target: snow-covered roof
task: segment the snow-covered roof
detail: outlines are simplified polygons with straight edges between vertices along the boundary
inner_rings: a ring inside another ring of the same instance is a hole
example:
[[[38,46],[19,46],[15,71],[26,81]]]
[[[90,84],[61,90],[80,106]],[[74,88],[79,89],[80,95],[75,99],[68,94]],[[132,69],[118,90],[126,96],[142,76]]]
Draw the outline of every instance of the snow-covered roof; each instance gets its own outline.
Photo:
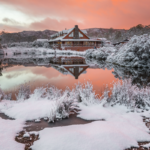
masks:
[[[52,35],[51,34],[51,38],[57,37],[54,39],[57,40],[55,39],[59,40],[65,37],[66,36],[75,29],[75,27],[67,30],[63,30],[59,32]],[[85,34],[88,38],[91,38],[86,35],[87,33],[87,31],[86,30],[82,30],[78,29]],[[62,34],[66,34],[62,36],[61,37]]]
[[[38,39],[35,41],[48,41],[48,39]]]
[[[87,31],[85,30],[80,30],[85,34],[87,34]]]
[[[51,34],[52,39],[54,37],[60,36],[62,34],[67,34],[71,32],[74,28],[70,28],[72,29],[64,30],[63,30],[59,32],[52,35]]]

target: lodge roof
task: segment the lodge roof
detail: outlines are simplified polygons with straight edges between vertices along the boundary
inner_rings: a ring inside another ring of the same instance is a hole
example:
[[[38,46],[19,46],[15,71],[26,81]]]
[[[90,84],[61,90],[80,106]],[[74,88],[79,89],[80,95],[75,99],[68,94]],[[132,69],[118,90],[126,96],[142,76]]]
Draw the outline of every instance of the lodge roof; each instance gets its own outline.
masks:
[[[59,36],[63,34],[67,34],[65,36],[75,29],[75,27],[67,30],[63,30],[50,36],[51,37],[55,37]],[[80,30],[85,34],[87,34],[87,31],[85,30]]]
[[[68,41],[68,39],[66,40],[66,39],[64,39],[66,36],[69,35],[71,31],[72,32],[75,29],[76,26],[75,27],[67,30],[63,30],[50,36],[51,38],[55,38],[55,39],[52,39],[50,41]],[[90,39],[90,37],[87,36],[87,31],[86,30],[80,30],[79,28],[78,29]],[[75,41],[75,39],[69,39],[70,41]],[[78,39],[77,41],[81,40],[81,39]],[[84,39],[82,39],[82,41],[84,41]],[[56,37],[56,38],[55,37]],[[86,40],[87,41],[87,40]]]

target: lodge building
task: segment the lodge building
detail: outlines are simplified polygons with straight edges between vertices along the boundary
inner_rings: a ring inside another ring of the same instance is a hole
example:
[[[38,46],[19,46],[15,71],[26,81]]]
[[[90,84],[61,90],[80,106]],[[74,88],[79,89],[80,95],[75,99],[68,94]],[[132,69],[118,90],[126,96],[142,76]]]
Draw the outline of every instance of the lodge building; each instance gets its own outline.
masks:
[[[80,30],[78,27],[78,25],[75,25],[75,27],[71,29],[61,31],[55,34],[51,35],[49,42],[50,46],[55,49],[66,50],[68,49],[69,50],[83,51],[89,49],[94,49],[95,47],[98,48],[102,46],[102,41],[97,39],[91,39],[91,38],[87,36],[87,32],[84,30]]]

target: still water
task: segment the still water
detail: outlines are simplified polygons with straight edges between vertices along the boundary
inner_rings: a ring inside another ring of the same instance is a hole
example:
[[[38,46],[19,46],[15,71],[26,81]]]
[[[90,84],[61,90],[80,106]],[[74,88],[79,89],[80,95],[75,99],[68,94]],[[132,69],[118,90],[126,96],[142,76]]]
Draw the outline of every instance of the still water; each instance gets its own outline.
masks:
[[[105,69],[100,68],[94,64],[87,64],[84,58],[80,57],[62,57],[54,58],[56,57],[47,58],[49,57],[39,58],[22,58],[16,57],[18,58],[1,58],[0,73],[0,85],[2,90],[5,91],[10,91],[16,88],[20,85],[26,83],[30,83],[34,89],[37,87],[49,84],[56,86],[57,88],[64,89],[68,86],[69,88],[73,88],[78,82],[83,83],[87,81],[91,82],[96,93],[99,93],[106,85],[106,84],[110,87],[112,82],[117,80],[112,73],[113,69],[109,69],[109,71],[106,67]]]
[[[62,56],[57,57],[55,56],[28,56],[18,55],[10,58],[5,56],[5,58],[0,57],[0,88],[4,91],[11,91],[18,88],[22,84],[26,83],[30,84],[32,89],[34,89],[37,87],[44,86],[47,84],[53,85],[60,89],[64,89],[68,86],[69,88],[73,88],[78,82],[83,83],[87,81],[91,82],[96,93],[98,94],[102,92],[102,89],[107,86],[112,88],[112,83],[118,80],[129,79],[131,79],[132,84],[139,86],[145,86],[149,85],[150,81],[150,70],[141,68],[136,69],[130,68],[124,68],[117,66],[113,66],[109,65],[104,62],[96,60],[88,60],[82,57]]]

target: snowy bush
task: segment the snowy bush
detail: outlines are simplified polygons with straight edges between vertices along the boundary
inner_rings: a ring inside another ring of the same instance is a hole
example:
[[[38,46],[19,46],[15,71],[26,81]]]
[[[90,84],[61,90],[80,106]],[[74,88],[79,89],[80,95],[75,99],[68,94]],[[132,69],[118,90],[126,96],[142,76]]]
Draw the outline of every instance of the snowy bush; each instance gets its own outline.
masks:
[[[1,89],[0,87],[0,100],[2,100],[4,96],[4,93]]]
[[[31,93],[30,86],[25,84],[24,84],[20,86],[17,94],[16,95],[16,99],[19,100],[24,100],[29,98]]]
[[[89,82],[87,82],[83,84],[79,83],[77,84],[75,90],[76,96],[78,100],[78,102],[82,102],[81,103],[88,106],[89,105],[95,104],[99,103],[99,101],[96,94],[95,95],[95,91],[93,89],[93,85]]]
[[[2,91],[0,87],[0,100],[11,100],[12,97],[12,93],[9,93],[7,94]]]
[[[80,84],[76,85],[76,88],[71,90],[72,89],[67,88],[63,91],[53,86],[42,87],[36,88],[32,94],[31,95],[29,86],[25,85],[20,86],[20,87],[17,94],[16,93],[17,102],[13,101],[11,107],[1,110],[4,113],[13,118],[19,119],[30,120],[44,118],[48,118],[48,122],[53,122],[56,120],[62,119],[67,117],[68,118],[70,114],[77,112],[79,110],[78,105],[79,102],[87,106],[95,104],[100,103],[98,98],[93,90],[93,86],[88,82],[84,84]]]
[[[43,47],[46,48],[50,48],[50,46],[48,42],[46,43],[44,43]]]
[[[135,36],[131,38],[131,39],[128,43],[124,45],[119,49],[118,53],[113,54],[108,57],[107,60],[109,62],[123,66],[134,67],[149,67],[150,65],[150,35],[145,34],[140,36]]]
[[[7,111],[8,109],[8,107],[2,106],[6,109],[3,109],[2,111],[13,118],[17,119],[18,118],[26,120],[30,120],[44,118],[48,118],[48,122],[53,122],[56,120],[62,119],[67,117],[68,118],[70,114],[71,114],[77,111],[78,110],[77,101],[77,97],[75,93],[75,90],[70,90],[69,88],[65,88],[67,89],[63,91],[51,86],[51,87],[48,86],[44,88],[45,87],[40,87],[35,89],[33,93],[31,95],[30,87],[26,85],[21,85],[16,95],[17,103],[16,101],[12,101],[13,106],[9,107],[9,111]]]
[[[4,47],[11,47],[9,48],[14,47],[19,47],[17,48],[24,47],[31,48],[33,44],[33,42],[14,42],[12,43],[4,44]]]
[[[91,57],[92,58],[106,60],[108,56],[117,51],[116,50],[114,47],[100,47],[102,48],[95,49],[91,49],[86,51],[86,54],[85,54],[87,58]]]
[[[108,96],[108,95],[110,91],[106,90],[104,93],[103,97],[101,98],[104,103],[104,101],[107,102],[103,105],[105,106],[109,105],[113,106],[117,104],[124,105],[128,108],[134,111],[135,110],[137,109],[146,110],[150,108],[150,88],[147,87],[143,89],[140,89],[136,86],[132,86],[131,81],[129,80],[124,80],[123,82],[119,81],[115,83],[114,84],[111,92],[111,96]]]

